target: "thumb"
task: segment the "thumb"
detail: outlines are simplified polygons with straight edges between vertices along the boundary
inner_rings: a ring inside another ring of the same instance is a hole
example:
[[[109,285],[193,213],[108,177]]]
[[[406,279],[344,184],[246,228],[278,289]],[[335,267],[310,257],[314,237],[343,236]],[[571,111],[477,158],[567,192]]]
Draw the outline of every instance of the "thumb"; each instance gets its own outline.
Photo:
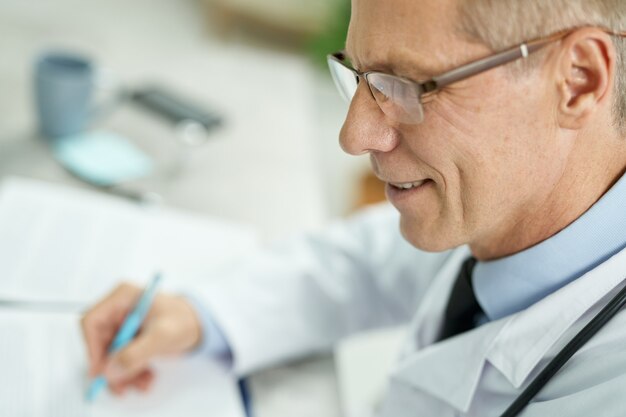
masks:
[[[159,348],[158,338],[154,336],[154,332],[147,331],[142,333],[127,346],[114,354],[110,359],[105,369],[105,377],[110,382],[117,383],[131,379],[147,368],[150,361],[158,352]]]

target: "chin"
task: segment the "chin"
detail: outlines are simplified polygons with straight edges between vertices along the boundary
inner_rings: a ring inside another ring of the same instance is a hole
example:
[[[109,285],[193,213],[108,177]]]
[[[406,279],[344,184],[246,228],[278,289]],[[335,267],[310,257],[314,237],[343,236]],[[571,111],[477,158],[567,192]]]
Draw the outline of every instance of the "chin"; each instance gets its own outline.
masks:
[[[443,225],[437,224],[426,224],[422,221],[417,221],[413,219],[409,219],[402,215],[400,219],[400,230],[403,237],[413,246],[421,250],[429,252],[441,252],[458,247],[462,244],[457,234],[457,239],[451,237],[455,235]]]

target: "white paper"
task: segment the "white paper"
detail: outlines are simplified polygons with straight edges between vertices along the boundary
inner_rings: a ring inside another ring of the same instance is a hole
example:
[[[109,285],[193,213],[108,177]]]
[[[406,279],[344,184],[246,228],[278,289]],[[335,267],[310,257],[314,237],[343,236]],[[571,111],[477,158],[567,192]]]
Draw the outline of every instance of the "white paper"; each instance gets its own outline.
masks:
[[[0,191],[0,299],[42,301],[92,302],[121,280],[130,280],[144,285],[155,272],[163,272],[165,288],[178,288],[210,278],[222,268],[238,259],[255,246],[256,236],[250,229],[223,221],[156,207],[143,207],[133,203],[92,192],[31,180],[13,178],[4,182]]]
[[[89,382],[86,375],[87,364],[85,350],[79,327],[78,316],[66,313],[48,314],[0,309],[0,416],[23,417],[124,417],[128,416],[175,417],[185,416],[244,417],[244,413],[235,380],[221,365],[201,357],[165,360],[155,364],[157,376],[152,390],[147,394],[131,392],[119,399],[104,392],[91,404],[84,399]]]

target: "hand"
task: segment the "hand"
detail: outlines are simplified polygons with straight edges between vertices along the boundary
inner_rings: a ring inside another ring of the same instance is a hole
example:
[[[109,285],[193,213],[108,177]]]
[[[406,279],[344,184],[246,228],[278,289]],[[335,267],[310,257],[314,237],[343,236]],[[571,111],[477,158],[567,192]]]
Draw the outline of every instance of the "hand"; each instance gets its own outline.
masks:
[[[154,379],[154,373],[149,364],[153,358],[163,355],[180,354],[191,350],[200,343],[201,335],[201,327],[199,319],[192,306],[183,297],[163,294],[157,295],[136,338],[127,346],[109,357],[107,350],[125,318],[134,307],[142,292],[141,288],[128,284],[122,284],[84,314],[81,323],[83,334],[87,347],[89,362],[89,375],[93,377],[102,374],[107,378],[111,391],[115,394],[122,394],[131,385],[142,391],[148,390]]]

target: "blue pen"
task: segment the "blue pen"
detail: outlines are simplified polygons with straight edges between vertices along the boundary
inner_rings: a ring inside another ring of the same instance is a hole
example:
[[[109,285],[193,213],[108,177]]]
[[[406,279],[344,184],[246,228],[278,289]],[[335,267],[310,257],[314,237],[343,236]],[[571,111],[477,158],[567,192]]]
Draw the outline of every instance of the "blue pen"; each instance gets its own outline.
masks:
[[[157,273],[145,289],[131,313],[126,317],[108,350],[110,354],[120,350],[129,344],[135,336],[142,324],[151,306],[156,294],[156,290],[161,279],[161,274]],[[107,382],[104,376],[100,375],[93,380],[86,394],[86,399],[91,402],[95,399],[100,392],[107,386]]]

